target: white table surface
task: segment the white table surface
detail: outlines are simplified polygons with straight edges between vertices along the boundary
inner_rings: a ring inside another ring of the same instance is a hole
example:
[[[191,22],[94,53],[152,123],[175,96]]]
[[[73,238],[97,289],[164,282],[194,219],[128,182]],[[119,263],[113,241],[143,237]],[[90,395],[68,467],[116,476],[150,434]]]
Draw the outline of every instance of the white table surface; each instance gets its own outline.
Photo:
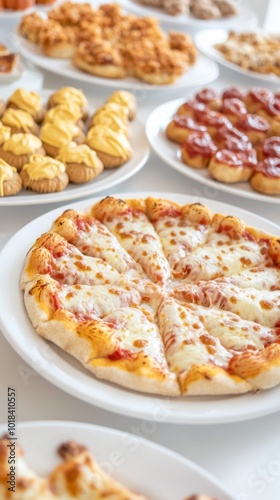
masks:
[[[70,420],[98,424],[131,432],[168,447],[195,461],[212,473],[227,486],[237,500],[280,500],[280,412],[264,417],[237,423],[199,426],[158,423],[152,426],[145,421],[114,414],[88,404],[68,395],[45,380],[22,360],[4,338],[0,335],[0,424],[7,423],[7,386],[14,386],[17,391],[17,421],[38,420]],[[210,189],[177,173],[151,154],[146,166],[132,178],[101,194],[105,195],[119,192],[152,191],[165,191],[182,193],[211,198],[248,210],[280,225],[280,214],[279,205],[258,202]],[[1,247],[21,227],[36,217],[66,203],[16,207],[0,207],[0,243]],[[148,94],[144,89],[137,93],[139,105],[139,119],[145,120],[151,110],[159,104],[171,99],[190,95],[191,91],[174,93],[164,92]],[[58,77],[50,73],[45,73],[44,88],[58,88],[63,85],[75,85],[83,89],[88,95],[104,101],[110,95],[110,89],[85,85]],[[232,84],[240,85],[246,88],[256,85],[256,81],[236,76],[233,72],[223,70],[218,80],[212,85],[219,89]]]

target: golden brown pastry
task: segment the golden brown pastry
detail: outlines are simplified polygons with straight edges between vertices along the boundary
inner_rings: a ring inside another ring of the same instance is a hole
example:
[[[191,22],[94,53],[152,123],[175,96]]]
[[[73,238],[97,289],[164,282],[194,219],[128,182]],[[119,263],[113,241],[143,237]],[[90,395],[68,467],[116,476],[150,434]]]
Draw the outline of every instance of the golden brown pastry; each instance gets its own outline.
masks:
[[[66,167],[66,171],[68,175],[70,182],[77,183],[77,184],[84,183],[91,181],[102,172],[104,168],[103,164],[93,149],[84,144],[78,145],[72,141],[71,143],[63,147],[60,151],[56,159],[64,163]]]
[[[102,162],[105,168],[115,168],[120,166],[129,160],[132,155],[132,148],[126,136],[120,132],[117,133],[101,125],[96,125],[90,129],[87,135],[87,143],[96,153],[99,158]]]
[[[74,65],[80,69],[94,75],[106,78],[124,78],[126,75],[126,70],[124,66],[124,62],[120,52],[111,42],[104,40],[85,41],[79,44],[74,54],[73,61]]]
[[[280,158],[267,158],[263,161],[258,163],[256,167],[253,175],[251,179],[251,186],[257,191],[265,194],[274,195],[280,195]]]
[[[39,35],[47,23],[47,21],[42,18],[38,12],[33,13],[28,15],[23,16],[18,29],[20,34],[25,38],[29,40],[34,43],[39,43]]]
[[[20,174],[22,181],[24,187],[40,193],[49,193],[62,191],[68,185],[69,179],[67,174],[65,165],[61,162],[50,157],[37,154],[33,154],[30,158],[29,162],[22,167]]]
[[[238,119],[235,124],[235,125],[241,132],[246,134],[253,145],[256,145],[264,141],[268,136],[270,132],[270,126],[269,122],[260,116],[256,114],[252,114],[248,113],[249,114],[240,115]]]
[[[4,159],[7,163],[17,168],[18,171],[20,171],[23,165],[28,162],[32,154],[37,153],[41,155],[45,155],[46,153],[43,147],[42,142],[40,139],[32,134],[25,134],[21,133],[19,134],[14,134],[7,140],[3,144],[0,148],[0,158]]]
[[[221,107],[222,103],[222,99],[219,95],[218,91],[212,88],[205,88],[195,94],[195,98],[197,101],[207,105],[208,108],[214,111],[219,111]]]
[[[39,135],[39,127],[33,118],[32,115],[25,111],[18,109],[11,108],[7,108],[2,117],[2,122],[6,127],[10,127],[11,131],[11,134],[24,133],[30,133],[35,135]]]
[[[207,128],[197,123],[191,118],[187,116],[182,115],[176,117],[170,122],[166,128],[166,136],[174,142],[181,144],[188,136],[194,132],[207,132]]]
[[[136,99],[132,93],[127,91],[116,91],[111,94],[107,101],[109,104],[109,102],[118,104],[128,109],[128,116],[129,120],[133,120],[135,118],[137,111],[137,104]]]
[[[20,88],[13,92],[13,93],[8,100],[7,106],[17,109],[20,109],[27,112],[31,114],[34,119],[39,124],[43,119],[45,111],[43,107],[42,102],[41,96],[37,93],[33,91],[28,91]]]
[[[74,53],[76,42],[76,33],[74,28],[68,27],[64,28],[58,24],[51,23],[46,25],[45,29],[39,34],[39,43],[41,47],[43,52],[46,56],[64,59],[67,59],[72,57]]]
[[[22,181],[20,176],[18,173],[16,168],[9,165],[4,160],[0,158],[0,197],[9,196],[17,194],[21,189],[22,185]]]
[[[84,143],[85,136],[79,127],[72,123],[68,122],[57,121],[54,123],[45,123],[42,127],[40,136],[44,147],[48,155],[52,157],[56,157],[62,147],[68,144],[73,141],[79,144]]]
[[[188,165],[197,169],[206,168],[208,165],[213,155],[217,152],[217,148],[212,140],[210,136],[207,132],[195,132],[189,136],[181,145],[181,151],[182,161]]]
[[[234,125],[236,124],[240,116],[240,115],[244,115],[247,114],[247,110],[245,105],[244,102],[236,98],[227,98],[222,101],[222,105],[220,111],[222,113],[227,117],[230,122]]]
[[[88,115],[87,99],[82,91],[73,87],[62,87],[51,95],[48,101],[48,108],[51,108],[59,104],[64,104],[68,102],[74,103],[78,105],[82,113],[82,119],[85,120],[87,119]]]
[[[210,175],[215,179],[221,182],[228,183],[234,183],[249,180],[253,172],[253,168],[243,162],[241,157],[240,157],[232,151],[221,149],[211,158],[208,168]]]

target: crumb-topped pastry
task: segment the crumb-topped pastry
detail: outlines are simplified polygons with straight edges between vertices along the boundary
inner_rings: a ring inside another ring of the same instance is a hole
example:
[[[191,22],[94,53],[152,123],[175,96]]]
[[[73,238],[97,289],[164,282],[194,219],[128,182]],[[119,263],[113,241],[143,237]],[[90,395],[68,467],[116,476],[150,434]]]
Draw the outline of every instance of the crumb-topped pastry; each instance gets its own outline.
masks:
[[[69,179],[67,174],[65,165],[63,163],[48,156],[43,156],[39,154],[35,154],[30,157],[29,162],[24,165],[20,173],[22,181],[24,187],[40,193],[49,193],[62,191],[68,185]]]
[[[66,171],[68,175],[70,182],[77,183],[85,183],[91,181],[103,171],[104,167],[102,161],[98,157],[95,151],[85,144],[78,145],[72,141],[71,143],[63,147],[60,151],[56,159],[64,163],[66,167]]]
[[[115,103],[120,105],[123,106],[128,109],[128,114],[129,120],[133,120],[135,118],[137,110],[137,106],[136,99],[132,93],[127,91],[116,91],[111,94],[107,101],[109,103]]]
[[[21,190],[22,184],[22,180],[15,167],[13,167],[0,158],[0,197],[9,196],[17,194]]]
[[[107,78],[122,78],[126,76],[126,72],[123,59],[119,50],[110,42],[105,40],[86,41],[79,44],[75,52],[73,60],[74,65],[83,70],[94,75]]]
[[[3,115],[1,119],[3,124],[11,129],[11,134],[24,133],[30,133],[35,135],[39,135],[39,127],[33,118],[31,114],[27,112],[20,109],[7,108]]]
[[[87,135],[87,143],[89,147],[96,151],[96,153],[102,162],[105,168],[112,168],[119,167],[131,158],[132,154],[132,148],[126,136],[121,132],[117,133],[101,125],[96,125],[90,129]]]
[[[73,87],[62,87],[51,95],[48,101],[48,108],[51,108],[59,104],[63,104],[69,102],[77,104],[82,112],[82,116],[83,120],[86,120],[88,116],[87,99],[82,91]]]
[[[76,37],[76,33],[75,29],[70,27],[64,28],[58,24],[50,23],[45,26],[45,28],[39,35],[39,43],[43,51],[46,56],[65,59],[70,58],[73,56],[75,48]]]
[[[41,155],[45,155],[46,153],[43,147],[42,142],[39,138],[32,134],[26,133],[28,134],[22,133],[18,134],[14,134],[7,140],[3,144],[0,148],[0,158],[4,159],[7,163],[15,167],[20,171],[23,165],[28,162],[32,154],[37,153]]]
[[[45,111],[42,105],[42,101],[41,97],[37,92],[24,90],[26,89],[19,88],[9,97],[8,102],[6,106],[25,111],[32,115],[32,116],[37,123],[41,122],[44,116]]]
[[[79,144],[84,142],[85,136],[81,130],[81,129],[71,122],[57,121],[53,123],[46,122],[42,127],[40,136],[44,147],[48,155],[54,157],[58,155],[60,149],[64,146],[68,144],[73,141]]]

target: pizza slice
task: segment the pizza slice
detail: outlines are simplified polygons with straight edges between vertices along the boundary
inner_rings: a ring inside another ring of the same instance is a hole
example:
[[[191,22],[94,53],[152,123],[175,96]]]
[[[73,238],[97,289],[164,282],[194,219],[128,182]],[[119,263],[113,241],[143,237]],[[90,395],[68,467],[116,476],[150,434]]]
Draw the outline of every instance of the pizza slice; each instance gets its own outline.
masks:
[[[58,499],[67,500],[145,500],[144,496],[135,493],[120,483],[103,470],[86,447],[71,441],[61,445],[58,451],[64,462],[57,466],[50,474],[48,481],[50,487]]]
[[[229,277],[222,277],[215,280],[218,283],[229,283],[241,288],[253,288],[259,290],[280,290],[280,268],[278,267],[257,268],[259,267],[255,268],[247,269],[239,273],[233,275]]]
[[[173,294],[177,299],[207,307],[211,309],[215,315],[215,308],[231,311],[246,320],[253,321],[267,327],[280,327],[280,289],[267,289],[264,287],[260,289],[253,287],[242,287],[232,284],[229,278],[229,282],[223,282],[223,280],[202,281],[196,284],[186,284],[173,290]],[[266,286],[271,286],[268,281]]]
[[[77,284],[100,285],[117,283],[120,276],[117,270],[103,260],[95,257],[90,257],[81,253],[80,250],[70,243],[63,237],[53,232],[49,232],[42,235],[36,242],[30,250],[27,255],[23,271],[21,277],[21,289],[24,289],[25,285],[34,279],[36,275],[48,275],[61,283],[72,285]]]
[[[124,287],[120,287],[112,285],[98,285],[94,286],[86,285],[69,285],[60,283],[46,275],[37,277],[26,285],[24,299],[27,311],[35,328],[43,322],[50,320],[57,310],[68,311],[79,321],[87,321],[105,316],[116,309],[122,307],[139,305],[141,302],[141,297],[138,291],[134,288],[128,286]]]
[[[210,225],[211,225],[212,215],[209,209],[203,205],[197,203],[190,205],[181,206],[174,202],[167,200],[150,197],[147,197],[146,204],[147,214],[150,220],[153,224],[160,239],[164,253],[172,270],[177,263],[197,247],[202,245],[205,242]]]
[[[251,386],[239,376],[231,375],[228,371],[228,364],[232,356],[230,352],[222,346],[218,338],[207,331],[199,317],[193,309],[177,303],[170,297],[162,301],[158,309],[158,323],[160,332],[163,338],[167,360],[171,371],[177,374],[182,395],[215,395],[243,393],[251,390]]]
[[[51,231],[55,232],[64,237],[70,243],[74,245],[85,255],[102,259],[118,271],[124,272],[136,267],[136,263],[129,255],[126,251],[120,244],[117,239],[106,227],[106,226],[90,215],[81,213],[74,210],[69,209],[54,221]]]
[[[212,280],[221,276],[230,276],[249,268],[273,265],[270,246],[268,240],[254,235],[253,231],[250,232],[243,222],[238,218],[230,216],[225,217],[216,213],[212,222],[212,226],[211,230],[208,234],[205,244],[195,249],[175,265],[175,269],[177,276],[185,282],[190,283],[197,282],[201,280]]]
[[[23,450],[16,440],[11,439],[7,436],[3,436],[0,440],[0,496],[1,500],[7,500],[12,498],[15,500],[55,500],[58,498],[52,492],[46,480],[38,476],[25,462],[23,454]]]
[[[160,240],[153,226],[147,217],[143,204],[141,199],[138,205],[135,199],[131,203],[112,197],[107,197],[98,203],[92,209],[92,214],[106,226],[110,232],[114,234],[122,246],[135,261],[140,264],[145,273],[156,283],[164,286],[170,277],[171,273],[169,264],[164,255]]]

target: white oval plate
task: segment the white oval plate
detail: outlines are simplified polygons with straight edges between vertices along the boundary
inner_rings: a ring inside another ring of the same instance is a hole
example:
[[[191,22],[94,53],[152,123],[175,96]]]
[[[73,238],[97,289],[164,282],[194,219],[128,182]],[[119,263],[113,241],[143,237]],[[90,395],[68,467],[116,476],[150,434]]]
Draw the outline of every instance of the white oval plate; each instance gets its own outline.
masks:
[[[188,14],[184,14],[173,16],[165,12],[164,9],[146,6],[140,3],[142,1],[132,0],[120,0],[119,2],[126,10],[141,16],[151,16],[158,19],[161,22],[179,27],[188,26],[201,29],[210,28],[217,28],[232,29],[237,26],[240,30],[242,26],[247,29],[250,27],[253,28],[257,26],[258,20],[255,13],[244,5],[237,2],[238,14],[227,18],[204,20],[198,19]]]
[[[121,79],[114,79],[98,77],[84,72],[75,67],[69,59],[63,59],[51,58],[44,55],[38,45],[32,43],[18,35],[14,35],[14,40],[18,51],[29,61],[45,70],[50,71],[56,74],[74,79],[78,81],[85,82],[105,87],[120,88],[131,90],[141,90],[142,92],[174,90],[178,89],[195,87],[209,83],[217,79],[219,73],[219,69],[216,63],[199,54],[196,64],[189,69],[182,77],[178,78],[175,83],[167,85],[152,85],[141,81],[132,77],[128,77]]]
[[[250,199],[254,199],[258,201],[280,204],[280,195],[275,195],[271,196],[256,192],[252,189],[249,182],[242,182],[234,184],[227,184],[217,181],[210,177],[207,169],[195,169],[183,163],[179,155],[180,149],[178,145],[167,138],[165,133],[166,127],[174,116],[178,108],[186,99],[179,98],[161,105],[151,112],[146,122],[146,134],[151,147],[158,157],[175,170],[188,177],[207,186],[209,186],[219,191],[223,191]]]
[[[22,271],[26,253],[41,234],[49,230],[53,221],[68,207],[78,210],[88,210],[92,204],[98,201],[100,197],[58,208],[45,214],[26,225],[11,238],[3,249],[0,255],[1,280],[0,303],[3,311],[0,317],[0,326],[4,335],[11,346],[28,364],[42,376],[61,389],[82,400],[107,410],[133,417],[162,421],[163,413],[165,422],[185,424],[209,424],[247,420],[275,412],[280,409],[280,386],[266,391],[235,396],[221,397],[193,397],[167,398],[135,392],[96,378],[72,357],[52,344],[47,342],[35,332],[27,315],[23,300],[23,295],[19,288],[19,279]],[[179,194],[138,192],[140,193],[123,193],[114,195],[120,198],[145,198],[151,195],[170,199],[182,204],[198,202],[204,203],[214,212],[234,215],[241,218],[250,226],[280,236],[280,228],[269,221],[244,210],[220,202]]]
[[[133,155],[131,159],[121,167],[114,169],[109,169],[105,170],[95,179],[89,183],[81,184],[75,184],[69,183],[65,190],[60,192],[43,194],[34,192],[28,190],[22,189],[17,195],[4,197],[0,197],[0,206],[18,206],[51,203],[65,201],[80,198],[106,190],[126,180],[138,172],[144,165],[149,157],[150,149],[146,138],[144,125],[136,119],[129,123],[130,133],[130,138],[133,151]],[[103,102],[97,102],[89,98],[88,100],[91,114],[95,109],[103,104]],[[43,90],[39,92],[42,96],[44,104],[54,90]]]
[[[47,476],[61,461],[56,453],[57,448],[63,443],[71,440],[86,446],[100,465],[113,477],[126,486],[154,500],[182,500],[187,496],[201,492],[223,500],[233,500],[233,498],[219,482],[209,473],[188,459],[166,448],[125,432],[105,427],[75,422],[55,421],[32,422],[20,423],[16,431],[19,443],[23,448],[26,462],[38,475]],[[7,426],[0,426],[0,435],[7,433]],[[118,450],[117,465],[112,459]]]
[[[260,81],[280,85],[280,79],[277,75],[273,74],[264,74],[244,69],[239,66],[238,65],[226,60],[223,56],[219,51],[215,49],[214,45],[218,43],[222,43],[226,41],[228,37],[228,31],[221,29],[209,29],[198,32],[194,37],[195,43],[197,47],[201,52],[215,61],[220,65],[224,67],[232,70],[243,75]]]

